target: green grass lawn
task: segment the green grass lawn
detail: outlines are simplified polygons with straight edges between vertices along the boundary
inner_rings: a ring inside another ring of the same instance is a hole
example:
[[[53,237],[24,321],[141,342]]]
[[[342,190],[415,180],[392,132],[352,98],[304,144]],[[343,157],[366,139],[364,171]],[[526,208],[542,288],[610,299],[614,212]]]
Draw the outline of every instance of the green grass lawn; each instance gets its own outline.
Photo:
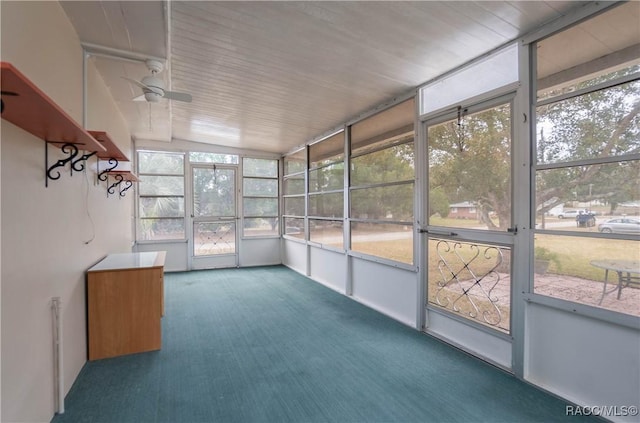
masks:
[[[381,257],[409,264],[413,264],[413,238],[408,238],[408,239],[360,242],[352,242],[352,250],[362,253]]]
[[[551,262],[549,272],[557,274],[572,276],[598,281],[604,281],[605,270],[590,265],[591,260],[603,260],[607,259],[624,260],[640,260],[640,242],[636,241],[562,236],[557,235],[537,234],[535,238],[535,246],[546,248],[557,255],[558,263]]]

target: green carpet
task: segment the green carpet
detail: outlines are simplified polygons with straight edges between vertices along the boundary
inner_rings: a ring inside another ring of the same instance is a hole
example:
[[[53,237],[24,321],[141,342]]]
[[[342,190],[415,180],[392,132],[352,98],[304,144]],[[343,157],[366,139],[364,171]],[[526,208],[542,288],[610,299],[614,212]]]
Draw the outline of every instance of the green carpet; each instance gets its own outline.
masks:
[[[165,275],[165,316],[163,320],[163,346],[161,351],[90,362],[85,365],[67,397],[65,414],[54,416],[53,423],[74,422],[372,422],[528,422],[582,421],[582,417],[566,417],[564,402],[520,381],[508,374],[359,304],[282,266],[189,272]]]

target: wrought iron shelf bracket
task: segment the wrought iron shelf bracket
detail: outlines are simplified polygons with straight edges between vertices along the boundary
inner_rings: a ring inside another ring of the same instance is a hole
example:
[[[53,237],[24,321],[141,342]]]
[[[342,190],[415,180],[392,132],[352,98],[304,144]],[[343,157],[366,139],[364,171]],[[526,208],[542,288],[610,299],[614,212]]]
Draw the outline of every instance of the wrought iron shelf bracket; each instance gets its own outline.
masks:
[[[120,184],[126,186],[120,190],[119,193],[120,196],[123,197],[126,195],[126,191],[130,189],[133,185],[133,182],[129,180],[124,181],[124,184]]]
[[[114,177],[115,182],[108,186],[107,191],[107,196],[115,194],[116,190],[117,187],[119,191],[119,186],[121,185],[124,180],[123,176],[117,173]],[[107,180],[109,175],[107,173]]]
[[[129,179],[134,175],[119,173],[112,173],[108,172],[104,174],[106,175],[108,188],[107,189],[107,197],[114,194],[118,193],[119,197],[125,197],[127,191],[132,188],[135,180]],[[110,183],[109,179],[112,175],[114,181]]]
[[[98,158],[97,165],[97,176],[98,184],[100,181],[105,182],[106,182],[108,178],[108,174],[117,167],[119,163],[117,159],[113,158],[108,159],[109,167],[101,171],[100,170],[100,158]]]
[[[85,170],[85,164],[88,159],[96,154],[97,152],[93,152],[81,154],[79,149],[76,144],[69,142],[57,142],[47,140],[45,143],[45,167],[46,171],[45,178],[45,187],[48,187],[48,180],[57,180],[61,178],[60,170],[64,168],[68,163],[69,167],[70,175],[73,176],[73,171],[80,172]],[[62,144],[59,149],[66,157],[58,160],[54,163],[50,165],[49,160],[49,144]]]
[[[98,152],[93,152],[89,153],[86,153],[81,156],[76,160],[72,161],[71,164],[72,171],[74,171],[81,172],[85,170],[85,163],[90,157],[94,156]]]

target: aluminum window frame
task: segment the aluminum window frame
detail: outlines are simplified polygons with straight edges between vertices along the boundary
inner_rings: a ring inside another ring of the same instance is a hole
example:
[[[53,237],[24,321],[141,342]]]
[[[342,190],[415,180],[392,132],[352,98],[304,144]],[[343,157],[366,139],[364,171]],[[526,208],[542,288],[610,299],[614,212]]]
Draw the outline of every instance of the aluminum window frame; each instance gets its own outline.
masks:
[[[278,159],[244,156],[241,157],[242,169],[242,191],[241,224],[242,226],[241,239],[251,239],[280,238],[280,227],[281,223],[280,218],[280,193],[281,189],[280,184],[280,167]],[[276,214],[264,216],[246,215],[245,212],[245,199],[271,199],[276,201]],[[257,218],[268,219],[276,219],[278,227],[274,234],[264,235],[247,235],[245,232],[245,219],[259,219]],[[254,159],[272,161],[276,163],[276,169],[275,176],[246,176],[244,163],[246,159]],[[246,179],[276,181],[276,191],[275,195],[264,195],[260,196],[254,195],[245,195],[244,183]]]
[[[379,263],[398,268],[414,271],[418,268],[416,241],[416,190],[418,186],[418,150],[417,146],[419,134],[416,110],[419,102],[419,97],[416,92],[412,91],[411,95],[405,96],[381,109],[366,115],[358,120],[348,123],[347,130],[347,142],[345,146],[345,193],[346,197],[345,206],[345,240],[344,244],[347,255],[365,260]],[[409,184],[413,185],[412,208],[412,220],[376,219],[353,218],[352,213],[352,197],[351,193],[355,190],[360,190],[372,188],[396,186]],[[412,230],[412,254],[411,263],[404,262],[359,251],[353,249],[353,223],[363,223],[401,225],[410,226]],[[377,182],[352,186],[353,159],[372,154],[399,146],[409,144],[413,145],[413,178],[409,179],[390,182]],[[357,146],[354,152],[351,137],[351,127],[376,115],[381,114],[407,101],[414,101],[414,107],[411,124],[373,136],[373,145],[379,142],[381,144],[360,152]],[[385,145],[386,137],[399,137]],[[346,291],[352,290],[349,285]]]
[[[142,177],[146,176],[175,177],[182,177],[182,195],[148,194],[142,194],[140,189],[136,190],[136,202],[135,206],[136,214],[136,222],[135,243],[153,243],[176,242],[186,242],[188,238],[186,216],[186,187],[185,182],[186,178],[187,158],[185,152],[157,150],[139,149],[136,152],[136,163],[138,170],[138,176]],[[140,172],[140,160],[139,155],[142,153],[160,154],[180,156],[182,159],[182,174],[161,172],[156,173],[150,172]],[[177,216],[143,217],[140,211],[141,203],[143,198],[181,198],[183,203],[183,213],[181,217]],[[179,220],[182,219],[183,231],[184,236],[181,238],[168,238],[142,239],[141,234],[141,222],[151,220]]]
[[[593,165],[617,163],[640,160],[640,154],[636,153],[577,160],[562,161],[551,163],[537,163],[537,133],[538,107],[586,95],[635,81],[640,80],[640,71],[570,92],[538,100],[537,95],[537,46],[539,42],[594,18],[620,5],[620,3],[603,5],[594,4],[592,11],[584,9],[581,14],[576,14],[531,34],[522,40],[523,44],[530,47],[528,61],[530,102],[529,107],[529,132],[531,137],[530,148],[530,201],[529,222],[530,228],[528,242],[528,254],[530,263],[534,262],[535,235],[539,234],[596,239],[638,240],[637,236],[625,234],[607,234],[572,231],[557,231],[536,228],[536,177],[538,171]],[[605,308],[593,306],[569,300],[536,293],[533,266],[531,265],[529,271],[529,289],[523,293],[523,299],[527,302],[558,309],[622,326],[637,329],[640,325],[640,317]]]

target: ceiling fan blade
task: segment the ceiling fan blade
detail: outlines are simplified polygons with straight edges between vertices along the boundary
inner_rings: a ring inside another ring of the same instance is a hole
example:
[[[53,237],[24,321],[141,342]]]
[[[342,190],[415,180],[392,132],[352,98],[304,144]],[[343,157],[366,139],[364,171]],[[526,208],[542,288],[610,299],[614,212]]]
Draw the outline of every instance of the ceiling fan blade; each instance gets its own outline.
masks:
[[[138,86],[143,89],[150,89],[147,86],[139,81],[126,77],[120,77]]]
[[[186,93],[168,91],[164,91],[164,93],[163,97],[174,100],[186,102],[190,102],[192,101],[192,97],[190,94]]]
[[[132,99],[132,101],[141,102],[142,102],[146,101],[145,94],[140,95]]]

